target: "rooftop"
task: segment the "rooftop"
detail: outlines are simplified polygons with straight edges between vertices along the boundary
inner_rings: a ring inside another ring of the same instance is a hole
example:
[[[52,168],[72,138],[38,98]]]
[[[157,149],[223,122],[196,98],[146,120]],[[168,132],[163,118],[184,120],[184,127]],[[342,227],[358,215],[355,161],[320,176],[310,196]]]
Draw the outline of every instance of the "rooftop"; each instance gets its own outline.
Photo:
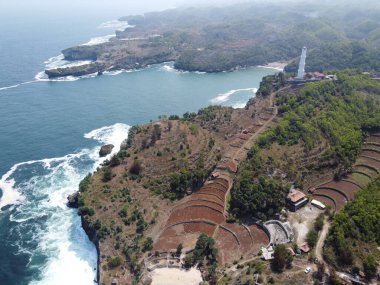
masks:
[[[305,198],[307,196],[304,193],[299,190],[295,189],[292,189],[288,195],[287,197],[292,203],[296,203],[301,200]]]

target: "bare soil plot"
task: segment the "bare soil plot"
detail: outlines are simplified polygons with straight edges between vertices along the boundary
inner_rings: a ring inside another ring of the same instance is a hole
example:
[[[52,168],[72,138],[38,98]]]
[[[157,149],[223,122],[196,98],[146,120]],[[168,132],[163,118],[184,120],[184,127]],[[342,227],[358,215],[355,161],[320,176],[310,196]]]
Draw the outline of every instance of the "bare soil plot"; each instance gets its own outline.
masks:
[[[215,237],[216,243],[219,249],[219,254],[218,258],[220,263],[223,265],[228,262],[230,262],[240,258],[240,249],[239,244],[235,236],[229,231],[220,227],[219,228]]]
[[[327,188],[321,188],[317,190],[316,189],[315,194],[320,195],[331,198],[334,202],[336,210],[338,210],[344,206],[347,200],[346,199],[340,192]]]
[[[167,225],[171,225],[176,224],[180,222],[183,222],[195,220],[201,220],[206,219],[210,221],[218,224],[222,223],[225,219],[224,215],[220,212],[212,208],[207,207],[203,206],[189,206],[188,208],[180,209],[177,210],[172,213],[167,223]]]

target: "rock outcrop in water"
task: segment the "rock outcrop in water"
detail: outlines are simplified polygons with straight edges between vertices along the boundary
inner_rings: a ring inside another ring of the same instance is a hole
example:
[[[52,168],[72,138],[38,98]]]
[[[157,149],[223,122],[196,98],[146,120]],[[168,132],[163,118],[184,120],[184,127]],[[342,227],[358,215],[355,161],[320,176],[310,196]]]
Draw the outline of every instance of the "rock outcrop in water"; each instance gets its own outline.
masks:
[[[77,77],[101,72],[105,69],[103,64],[96,62],[95,62],[87,64],[78,66],[65,67],[47,70],[45,72],[48,76],[50,78],[64,77],[69,76],[73,76]]]
[[[67,206],[70,208],[78,208],[78,204],[79,192],[76,192],[72,194],[67,197],[68,203],[67,201]]]
[[[106,145],[103,145],[100,150],[99,152],[99,156],[102,157],[104,157],[111,153],[113,148],[114,148],[114,145],[110,144]]]

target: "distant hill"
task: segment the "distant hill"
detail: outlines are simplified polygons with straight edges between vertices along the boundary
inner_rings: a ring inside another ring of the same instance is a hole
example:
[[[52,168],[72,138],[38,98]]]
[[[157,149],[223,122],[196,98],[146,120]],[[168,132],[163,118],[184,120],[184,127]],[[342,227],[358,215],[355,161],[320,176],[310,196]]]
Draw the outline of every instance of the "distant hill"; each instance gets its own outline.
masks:
[[[127,16],[120,19],[136,27],[116,32],[116,37],[109,42],[94,46],[80,46],[67,49],[62,52],[68,60],[95,60],[90,66],[58,69],[47,71],[50,77],[81,74],[88,72],[122,69],[141,68],[151,64],[174,60],[176,69],[192,71],[216,72],[232,70],[242,67],[259,65],[282,60],[294,61],[285,69],[289,71],[295,71],[301,48],[306,45],[310,50],[306,68],[312,70],[355,68],[366,70],[380,71],[380,9],[377,4],[356,6],[352,4],[341,3],[327,4],[323,2],[304,4],[245,3],[227,7],[191,8],[175,9],[136,16]]]

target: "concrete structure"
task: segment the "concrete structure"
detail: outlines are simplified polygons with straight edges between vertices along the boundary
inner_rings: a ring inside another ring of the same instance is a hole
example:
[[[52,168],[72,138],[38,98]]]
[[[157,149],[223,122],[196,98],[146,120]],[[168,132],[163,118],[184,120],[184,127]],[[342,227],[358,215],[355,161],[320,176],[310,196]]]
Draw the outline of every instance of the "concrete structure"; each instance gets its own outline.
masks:
[[[308,200],[305,194],[302,192],[296,189],[292,189],[287,197],[287,204],[289,209],[294,212],[296,211],[308,203]]]
[[[274,248],[271,246],[266,247],[268,248],[263,247],[261,248],[263,259],[267,261],[267,260],[271,260],[274,259]]]
[[[299,66],[298,73],[296,79],[303,80],[305,76],[305,70],[306,60],[307,48],[305,47],[303,47],[301,56]]]

